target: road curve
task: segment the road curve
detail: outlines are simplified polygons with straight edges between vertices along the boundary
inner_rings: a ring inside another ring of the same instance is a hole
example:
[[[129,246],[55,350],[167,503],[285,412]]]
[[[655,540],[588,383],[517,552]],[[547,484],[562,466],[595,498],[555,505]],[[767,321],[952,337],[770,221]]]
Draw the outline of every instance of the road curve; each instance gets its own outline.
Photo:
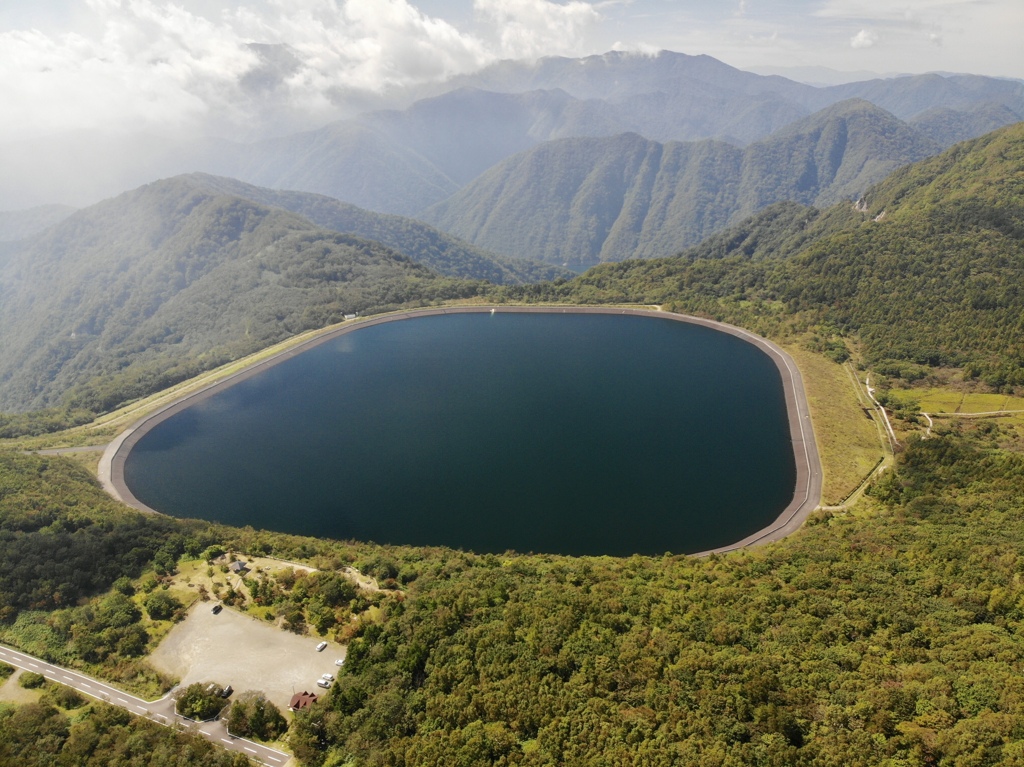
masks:
[[[186,729],[198,733],[218,746],[241,753],[272,767],[282,767],[292,758],[288,754],[242,738],[229,735],[225,722],[220,719],[204,723],[197,723],[175,714],[174,702],[169,695],[152,702],[139,698],[81,673],[55,665],[4,645],[0,645],[0,660],[21,669],[41,674],[48,679],[72,688],[86,695],[163,725],[168,726],[182,725]]]
[[[279,353],[219,381],[185,396],[147,415],[128,428],[107,446],[99,465],[99,478],[106,491],[128,505],[146,512],[159,513],[137,499],[124,482],[124,464],[133,446],[149,431],[161,422],[201,400],[325,342],[360,329],[386,323],[440,314],[494,313],[605,314],[642,316],[696,324],[735,336],[759,348],[775,363],[782,379],[796,467],[796,480],[793,499],[771,524],[735,543],[694,554],[700,556],[726,552],[778,540],[795,531],[819,505],[822,485],[822,471],[801,375],[793,359],[777,345],[742,328],[711,320],[657,310],[615,307],[499,306],[435,307],[395,313],[343,325]]]

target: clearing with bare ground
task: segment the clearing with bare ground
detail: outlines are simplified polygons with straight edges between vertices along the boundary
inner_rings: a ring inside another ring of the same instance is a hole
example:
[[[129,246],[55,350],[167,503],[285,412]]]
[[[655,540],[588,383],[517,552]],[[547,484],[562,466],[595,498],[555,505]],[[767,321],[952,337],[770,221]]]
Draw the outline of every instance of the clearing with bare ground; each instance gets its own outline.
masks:
[[[154,667],[180,680],[179,686],[208,681],[232,686],[237,693],[248,690],[259,690],[285,712],[293,693],[303,691],[323,693],[315,684],[323,673],[337,673],[336,659],[345,658],[345,647],[332,641],[322,653],[316,650],[320,639],[283,631],[227,608],[215,615],[209,602],[199,602],[189,612],[187,618],[174,627],[148,660]]]

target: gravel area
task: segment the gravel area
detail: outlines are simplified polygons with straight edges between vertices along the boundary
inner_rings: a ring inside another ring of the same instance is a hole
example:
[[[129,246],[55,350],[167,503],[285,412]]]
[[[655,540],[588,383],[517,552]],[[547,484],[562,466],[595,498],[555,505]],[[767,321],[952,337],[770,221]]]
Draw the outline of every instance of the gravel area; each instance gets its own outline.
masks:
[[[345,647],[331,641],[322,653],[315,650],[321,639],[293,634],[273,627],[226,607],[214,616],[210,602],[199,602],[189,613],[186,619],[173,628],[148,660],[154,667],[179,679],[181,687],[196,682],[215,682],[233,687],[236,693],[248,690],[260,690],[284,712],[294,692],[306,691],[324,693],[315,683],[323,673],[337,673],[336,659],[345,658]]]
[[[9,703],[22,704],[34,703],[38,702],[42,691],[41,689],[26,689],[21,687],[19,681],[20,676],[25,672],[19,669],[0,685],[0,701]]]

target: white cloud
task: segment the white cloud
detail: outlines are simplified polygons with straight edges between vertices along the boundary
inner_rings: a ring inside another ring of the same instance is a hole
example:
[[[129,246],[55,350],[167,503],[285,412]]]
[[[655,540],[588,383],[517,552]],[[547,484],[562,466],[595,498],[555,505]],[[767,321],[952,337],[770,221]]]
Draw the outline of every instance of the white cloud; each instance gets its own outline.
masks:
[[[573,0],[563,3],[551,2],[547,0],[474,0],[473,7],[478,16],[490,23],[498,30],[501,58],[531,58],[543,55],[571,54],[579,52],[585,29],[598,22],[602,16],[594,6],[582,0]]]
[[[901,21],[937,14],[942,15],[960,11],[967,12],[977,5],[976,0],[903,0],[899,3],[888,0],[824,0],[814,12],[816,17],[839,19],[864,19]]]
[[[93,35],[16,30],[0,32],[0,98],[7,119],[0,123],[0,141],[54,132],[87,129],[236,131],[250,129],[264,118],[277,120],[290,115],[296,124],[334,116],[343,94],[426,82],[477,69],[496,58],[481,40],[419,10],[406,0],[273,0],[266,5],[200,13],[156,0],[87,0]]]
[[[852,48],[857,49],[870,48],[874,46],[877,41],[878,37],[876,33],[867,29],[861,29],[851,38],[850,43]]]
[[[452,19],[456,0],[75,0],[0,3],[0,141],[71,130],[121,128],[126,131],[211,132],[246,138],[261,131],[284,132],[344,116],[346,105],[372,103],[370,95],[472,71],[501,58],[599,53],[613,47],[648,52],[667,49],[714,55],[733,65],[806,64],[861,68],[867,59],[882,71],[949,70],[1024,77],[1019,50],[1019,30],[1024,28],[1024,2],[1017,0],[795,0],[790,4],[702,0],[460,0],[459,24],[421,11],[427,7]]]

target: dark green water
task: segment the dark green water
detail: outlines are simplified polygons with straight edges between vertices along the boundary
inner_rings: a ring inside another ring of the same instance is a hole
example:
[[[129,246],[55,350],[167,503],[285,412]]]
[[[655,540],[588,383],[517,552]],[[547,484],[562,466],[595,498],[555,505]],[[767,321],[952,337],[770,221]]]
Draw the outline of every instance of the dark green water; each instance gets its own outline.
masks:
[[[772,522],[793,496],[795,470],[780,375],[766,354],[733,336],[681,322],[632,316],[568,314],[498,314],[437,315],[368,327],[329,341],[208,398],[161,423],[141,439],[127,459],[124,479],[139,500],[165,513],[316,536],[419,545],[444,545],[482,552],[527,551],[580,555],[695,552],[734,542]]]

